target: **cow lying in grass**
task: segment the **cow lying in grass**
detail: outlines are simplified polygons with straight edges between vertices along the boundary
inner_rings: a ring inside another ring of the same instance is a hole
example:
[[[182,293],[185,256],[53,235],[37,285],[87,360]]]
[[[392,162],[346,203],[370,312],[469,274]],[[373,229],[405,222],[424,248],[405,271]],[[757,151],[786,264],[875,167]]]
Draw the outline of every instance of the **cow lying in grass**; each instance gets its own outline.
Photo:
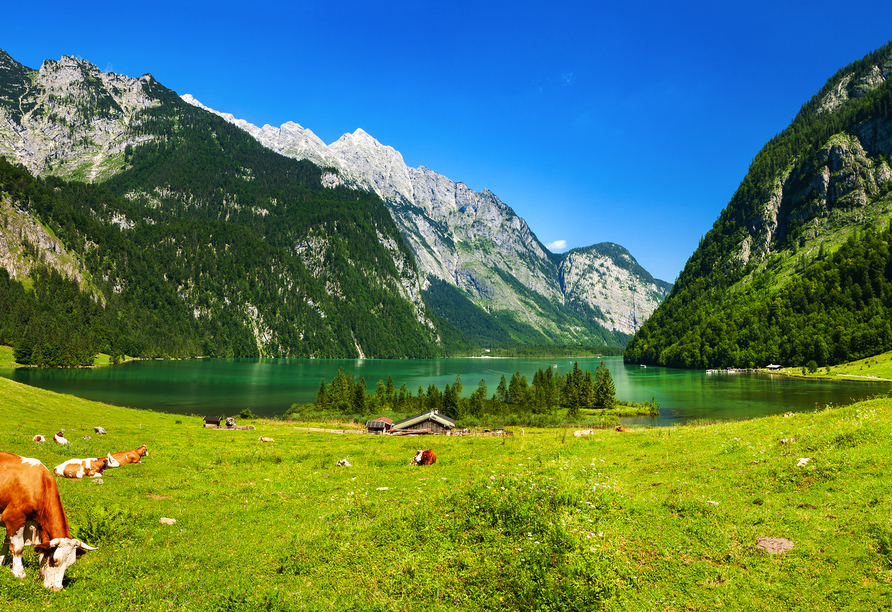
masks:
[[[436,462],[436,455],[432,449],[419,449],[416,454],[411,463],[411,465],[430,465]]]
[[[141,458],[148,455],[147,447],[144,445],[139,448],[127,451],[123,451],[110,454],[120,465],[135,463],[141,463]]]
[[[20,579],[25,577],[22,555],[25,545],[32,545],[39,554],[39,565],[44,587],[56,591],[61,590],[65,572],[83,552],[95,549],[71,537],[68,523],[55,480],[46,467],[36,459],[26,458],[0,451],[0,513],[7,532],[4,547],[12,553],[12,574]],[[5,559],[4,554],[0,559],[0,564]]]
[[[79,479],[85,477],[99,477],[106,468],[112,468],[119,467],[119,462],[109,453],[106,458],[71,459],[55,467],[54,472],[57,476],[61,476]]]

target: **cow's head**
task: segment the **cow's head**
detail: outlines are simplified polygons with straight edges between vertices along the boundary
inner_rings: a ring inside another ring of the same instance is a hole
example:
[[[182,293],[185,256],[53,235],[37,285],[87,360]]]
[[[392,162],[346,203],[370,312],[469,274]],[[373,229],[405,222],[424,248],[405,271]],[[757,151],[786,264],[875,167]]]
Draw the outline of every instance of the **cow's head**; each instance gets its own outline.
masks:
[[[138,450],[141,456],[148,456],[148,452],[147,447],[146,445],[142,445]]]
[[[411,465],[417,465],[421,462],[423,454],[423,449],[419,449],[413,459],[411,463]]]
[[[55,538],[48,543],[35,544],[34,549],[40,556],[40,573],[43,578],[45,588],[60,591],[62,587],[65,571],[74,564],[78,556],[89,550],[96,550],[96,548],[85,544],[79,540],[71,538]]]
[[[109,451],[106,458],[106,467],[113,468],[120,467],[120,463],[114,458]]]

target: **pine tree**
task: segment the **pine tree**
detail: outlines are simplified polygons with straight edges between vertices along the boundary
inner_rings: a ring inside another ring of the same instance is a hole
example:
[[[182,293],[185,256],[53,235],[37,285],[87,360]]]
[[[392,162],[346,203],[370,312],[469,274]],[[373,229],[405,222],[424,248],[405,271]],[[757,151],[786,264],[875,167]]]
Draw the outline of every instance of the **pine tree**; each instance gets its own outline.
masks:
[[[508,388],[506,379],[504,375],[502,375],[498,386],[496,392],[495,396],[498,400],[503,403],[507,401],[508,392]]]
[[[389,405],[392,407],[395,405],[396,396],[396,392],[392,376],[388,376],[386,386],[386,397]]]
[[[316,398],[315,405],[319,410],[323,410],[328,402],[326,384],[324,378],[321,381],[319,389]]]
[[[615,385],[610,372],[603,360],[596,370],[595,375],[595,405],[603,408],[610,409],[614,407],[616,402],[615,393]]]

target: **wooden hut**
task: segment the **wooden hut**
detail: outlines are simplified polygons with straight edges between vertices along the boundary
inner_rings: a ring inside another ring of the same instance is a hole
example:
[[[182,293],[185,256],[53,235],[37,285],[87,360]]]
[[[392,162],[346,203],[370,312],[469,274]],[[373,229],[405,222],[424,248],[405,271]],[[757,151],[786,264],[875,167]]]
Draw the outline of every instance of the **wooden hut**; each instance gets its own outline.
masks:
[[[393,420],[386,417],[377,417],[377,418],[367,422],[366,425],[368,433],[377,434],[381,434],[389,432],[393,425]]]
[[[430,434],[445,434],[451,431],[455,426],[455,421],[435,410],[431,410],[413,416],[393,424],[391,429],[391,433],[400,435],[429,433]]]
[[[204,418],[205,426],[206,427],[219,428],[221,423],[224,419],[224,417],[218,416],[207,416]]]

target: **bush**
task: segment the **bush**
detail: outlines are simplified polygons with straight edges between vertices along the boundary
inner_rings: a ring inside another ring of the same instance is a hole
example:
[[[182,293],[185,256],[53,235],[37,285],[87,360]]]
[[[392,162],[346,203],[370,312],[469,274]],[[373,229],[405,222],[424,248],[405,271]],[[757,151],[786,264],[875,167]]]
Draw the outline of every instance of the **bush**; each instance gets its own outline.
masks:
[[[83,521],[72,529],[74,537],[94,546],[99,542],[128,539],[135,534],[138,517],[132,510],[117,505],[106,507],[97,505],[91,507],[83,517]]]

